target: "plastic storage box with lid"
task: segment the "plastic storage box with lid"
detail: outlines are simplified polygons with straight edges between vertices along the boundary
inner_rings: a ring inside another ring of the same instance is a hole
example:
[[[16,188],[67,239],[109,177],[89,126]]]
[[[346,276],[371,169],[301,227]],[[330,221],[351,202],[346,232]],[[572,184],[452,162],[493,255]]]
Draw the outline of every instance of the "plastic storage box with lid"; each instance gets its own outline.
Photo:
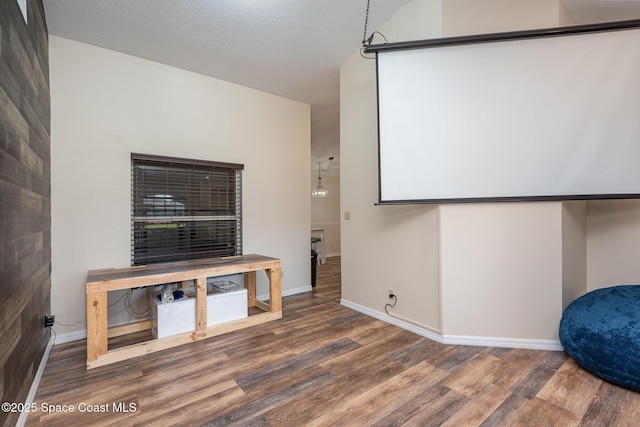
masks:
[[[248,316],[247,303],[247,290],[237,283],[242,281],[242,275],[207,278],[207,326],[223,323],[244,318]],[[158,294],[152,294],[150,303],[151,311],[151,328],[153,338],[162,338],[173,335],[188,332],[195,330],[196,317],[195,312],[195,291],[169,303],[162,304]]]

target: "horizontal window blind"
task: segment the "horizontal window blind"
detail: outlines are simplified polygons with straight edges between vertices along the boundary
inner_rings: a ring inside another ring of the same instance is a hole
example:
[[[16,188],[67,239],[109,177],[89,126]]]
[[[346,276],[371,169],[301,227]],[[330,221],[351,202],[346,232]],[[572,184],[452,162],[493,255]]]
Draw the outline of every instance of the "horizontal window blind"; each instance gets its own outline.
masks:
[[[133,153],[131,157],[132,209],[132,265],[139,265],[213,257],[242,255],[242,197],[241,174],[244,165],[138,154]]]

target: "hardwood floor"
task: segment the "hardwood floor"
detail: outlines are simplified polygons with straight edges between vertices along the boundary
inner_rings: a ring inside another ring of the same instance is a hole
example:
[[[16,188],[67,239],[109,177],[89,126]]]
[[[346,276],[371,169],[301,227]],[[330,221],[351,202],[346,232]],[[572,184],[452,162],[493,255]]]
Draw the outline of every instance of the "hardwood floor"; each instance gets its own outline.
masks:
[[[333,300],[339,303],[341,296],[341,257],[330,257],[326,258],[326,263],[317,266],[317,283],[312,292],[316,296]]]
[[[640,394],[603,382],[582,369],[562,352],[443,345],[338,305],[335,282],[339,275],[339,259],[329,259],[314,291],[285,298],[283,319],[202,341],[89,371],[85,370],[86,342],[80,341],[54,346],[35,400],[38,409],[45,405],[73,405],[75,412],[45,414],[41,410],[28,416],[27,426],[370,426],[636,426],[640,417]],[[88,403],[95,412],[80,412]]]

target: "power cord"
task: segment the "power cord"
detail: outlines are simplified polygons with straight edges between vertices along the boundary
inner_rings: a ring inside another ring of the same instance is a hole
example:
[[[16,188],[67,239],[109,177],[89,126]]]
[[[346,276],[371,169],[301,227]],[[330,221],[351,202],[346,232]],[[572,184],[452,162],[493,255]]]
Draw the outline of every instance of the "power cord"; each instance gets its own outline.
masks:
[[[124,302],[125,307],[127,312],[132,316],[140,317],[147,316],[151,310],[150,303],[147,307],[143,312],[138,312],[132,303],[132,299],[134,292],[142,288],[136,288],[136,289],[128,291],[125,297]],[[149,287],[145,288],[147,297],[147,302],[149,303],[150,296],[150,292]]]
[[[376,34],[383,38],[384,40],[384,44],[388,44],[389,43],[385,36],[380,32],[375,30],[367,40],[363,40],[363,44],[360,49],[360,54],[363,58],[368,59],[375,59],[375,56],[367,56],[365,51],[366,47],[371,45]]]
[[[57,339],[57,334],[54,327],[50,327],[51,332],[53,336],[53,345],[49,354],[49,358],[50,357],[59,353],[65,350],[65,349],[74,348],[80,345],[80,341],[76,340],[72,342],[65,346],[61,345],[65,343],[56,343]],[[85,323],[84,322],[75,322],[78,323]]]
[[[55,323],[56,324],[62,326],[71,327],[69,326],[74,326],[78,324],[86,323],[86,320],[77,321],[73,323],[69,324],[65,324],[60,322],[56,320]]]
[[[389,308],[394,308],[397,303],[398,300],[396,295],[394,294],[390,295],[389,298],[393,298],[393,300],[394,300],[392,304],[389,303],[385,304],[385,311],[387,314],[391,314],[389,312]]]
[[[56,349],[56,346],[57,334],[54,328],[55,327],[51,327],[49,328],[53,336],[53,344],[49,354],[49,357],[54,356],[52,355],[56,354],[61,351],[60,349]]]
[[[371,45],[374,37],[377,34],[384,39],[385,44],[389,44],[389,42],[385,36],[380,32],[378,31],[374,31],[368,40],[368,44]]]

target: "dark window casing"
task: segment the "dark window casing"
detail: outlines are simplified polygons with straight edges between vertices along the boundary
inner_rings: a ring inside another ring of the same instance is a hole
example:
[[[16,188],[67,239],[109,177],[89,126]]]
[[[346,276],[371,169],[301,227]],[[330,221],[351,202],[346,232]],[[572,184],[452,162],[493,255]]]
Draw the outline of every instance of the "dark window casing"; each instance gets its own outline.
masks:
[[[140,265],[205,258],[233,256],[242,254],[242,193],[241,172],[244,165],[131,153],[132,210],[131,231],[131,265]]]

